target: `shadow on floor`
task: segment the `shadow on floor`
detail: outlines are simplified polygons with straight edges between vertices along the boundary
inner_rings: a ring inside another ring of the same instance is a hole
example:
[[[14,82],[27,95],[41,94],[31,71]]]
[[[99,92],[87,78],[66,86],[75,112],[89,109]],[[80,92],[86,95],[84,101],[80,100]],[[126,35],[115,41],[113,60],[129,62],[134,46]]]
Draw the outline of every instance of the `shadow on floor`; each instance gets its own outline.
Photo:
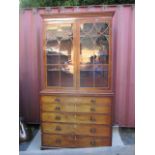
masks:
[[[120,136],[125,146],[126,145],[134,145],[135,143],[135,129],[133,128],[120,127],[119,130]]]

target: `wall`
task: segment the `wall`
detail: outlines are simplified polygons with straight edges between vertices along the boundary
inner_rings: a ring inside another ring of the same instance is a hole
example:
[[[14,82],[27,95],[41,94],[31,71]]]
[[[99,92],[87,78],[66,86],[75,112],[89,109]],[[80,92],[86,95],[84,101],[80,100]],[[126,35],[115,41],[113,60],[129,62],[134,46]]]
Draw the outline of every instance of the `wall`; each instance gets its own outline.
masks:
[[[105,7],[97,6],[87,7],[51,8],[53,9],[48,8],[28,9],[20,10],[19,17],[20,23],[20,33],[19,40],[20,44],[19,51],[19,60],[20,64],[19,68],[20,90],[20,115],[24,117],[24,120],[29,123],[39,123],[39,92],[41,87],[40,84],[41,75],[40,72],[40,65],[42,49],[42,23],[41,19],[40,14],[47,12],[49,13],[70,12],[108,11],[115,11],[115,14],[113,18],[113,31],[112,29],[113,37],[113,46],[114,58],[114,84],[116,96],[115,101],[113,105],[113,124],[116,124],[120,126],[130,127],[134,127],[135,117],[135,113],[134,109],[135,107],[134,76],[135,76],[134,71],[135,68],[134,63],[134,50],[135,52],[134,45],[134,6],[127,5],[125,6],[113,6]]]

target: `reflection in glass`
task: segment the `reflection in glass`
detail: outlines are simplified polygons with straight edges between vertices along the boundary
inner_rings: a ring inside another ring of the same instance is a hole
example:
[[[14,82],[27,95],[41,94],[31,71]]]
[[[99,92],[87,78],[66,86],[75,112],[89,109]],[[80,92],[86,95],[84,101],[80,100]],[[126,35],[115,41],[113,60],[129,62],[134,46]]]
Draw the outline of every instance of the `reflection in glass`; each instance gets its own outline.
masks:
[[[47,40],[46,47],[46,51],[47,55],[56,54],[60,53],[59,52],[59,44],[57,40]]]
[[[108,85],[108,72],[106,71],[102,71],[104,72],[100,71],[101,72],[97,71],[95,73],[95,87],[107,87]]]
[[[108,35],[109,33],[109,28],[107,23],[96,23],[95,26],[96,30],[98,34],[103,34]]]
[[[80,31],[81,35],[85,34],[90,33],[94,30],[94,25],[91,23],[84,23],[86,24],[82,24],[80,27]]]
[[[83,87],[93,87],[93,83],[94,79],[93,80],[94,76],[93,77],[94,72],[93,65],[81,65],[80,68],[80,86]]]
[[[50,66],[47,66],[47,85],[50,86],[59,86],[60,84],[60,80],[59,82],[60,76],[60,71],[59,66],[55,66],[54,65]]]
[[[108,67],[106,66],[100,65],[96,65],[94,66],[95,74],[95,87],[104,87],[108,86]]]
[[[73,65],[61,65],[60,68],[61,71],[69,74],[73,74],[74,73],[74,69]]]
[[[70,40],[63,40],[61,41],[60,50],[60,63],[63,64],[68,64],[73,63],[73,57],[72,44],[72,40],[68,39]]]
[[[81,61],[80,59],[81,64],[89,64],[93,63],[91,57],[95,54],[93,53],[97,50],[93,47],[95,47],[94,44],[93,39],[89,37],[86,36],[86,37],[81,38],[81,50],[80,57]]]
[[[74,70],[73,65],[62,65],[61,67],[60,65],[61,74],[60,72],[61,76],[61,86],[66,87],[72,87],[73,85],[73,76]]]
[[[47,64],[59,64],[59,55],[47,55]]]

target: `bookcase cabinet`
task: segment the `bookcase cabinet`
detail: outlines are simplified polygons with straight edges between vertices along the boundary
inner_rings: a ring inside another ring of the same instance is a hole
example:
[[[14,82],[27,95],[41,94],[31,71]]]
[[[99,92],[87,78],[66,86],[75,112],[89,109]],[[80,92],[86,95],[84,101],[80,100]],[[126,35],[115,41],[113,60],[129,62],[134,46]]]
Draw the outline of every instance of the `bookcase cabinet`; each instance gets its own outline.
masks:
[[[43,48],[43,64],[42,69],[44,74],[42,82],[43,87],[40,93],[40,108],[42,148],[65,147],[87,147],[106,146],[110,146],[112,139],[111,132],[112,116],[113,92],[113,86],[112,77],[113,73],[112,66],[112,22],[113,12],[95,12],[90,13],[75,13],[71,14],[67,13],[59,14],[42,14],[43,24],[43,39],[44,43]]]

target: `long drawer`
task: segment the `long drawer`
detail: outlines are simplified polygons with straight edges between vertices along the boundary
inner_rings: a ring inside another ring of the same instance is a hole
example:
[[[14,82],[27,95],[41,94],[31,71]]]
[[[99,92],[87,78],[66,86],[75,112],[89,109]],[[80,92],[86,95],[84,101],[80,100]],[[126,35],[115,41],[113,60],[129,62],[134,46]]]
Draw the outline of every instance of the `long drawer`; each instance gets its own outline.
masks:
[[[42,146],[57,147],[89,147],[102,146],[106,146],[111,145],[111,138],[94,137],[85,136],[69,135],[64,135],[48,134],[43,134],[42,137]]]
[[[102,113],[111,113],[111,108],[110,104],[105,105],[97,104],[89,104],[73,103],[75,104],[71,103],[62,104],[58,103],[42,103],[42,111],[49,111],[47,112],[51,111],[60,112],[58,111],[65,112],[87,112]]]
[[[110,137],[111,135],[111,127],[109,126],[102,125],[98,125],[90,124],[92,125],[84,124],[77,124],[61,123],[44,123],[46,122],[42,123],[42,132],[45,133],[51,134],[49,133],[58,134],[71,134],[82,135],[95,136],[99,136]]]
[[[75,103],[88,104],[86,103],[91,104],[104,104],[104,105],[108,104],[112,102],[112,99],[109,97],[83,97],[79,96],[81,97],[64,96],[41,96],[41,103]]]
[[[111,117],[110,115],[98,114],[84,113],[86,114],[72,113],[56,113],[42,112],[42,113],[41,117],[42,121],[49,122],[63,122],[68,123],[66,122],[71,123],[78,123],[95,124],[111,124]]]

